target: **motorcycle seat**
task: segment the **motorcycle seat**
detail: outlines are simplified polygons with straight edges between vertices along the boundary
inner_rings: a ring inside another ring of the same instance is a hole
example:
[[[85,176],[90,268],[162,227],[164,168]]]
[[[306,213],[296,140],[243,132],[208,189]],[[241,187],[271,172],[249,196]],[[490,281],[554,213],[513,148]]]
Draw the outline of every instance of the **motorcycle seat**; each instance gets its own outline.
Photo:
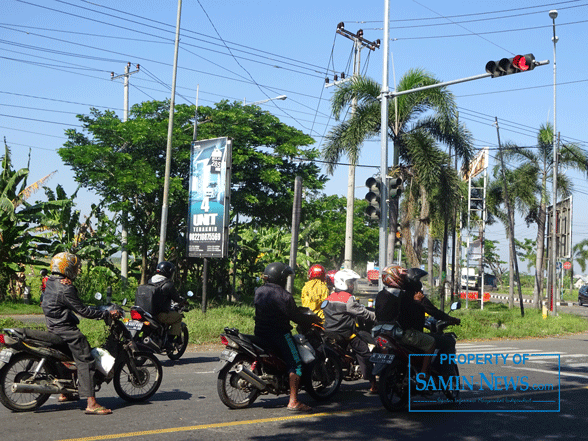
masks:
[[[48,331],[44,331],[35,329],[25,328],[18,329],[14,329],[24,335],[27,338],[48,343],[55,346],[66,345],[66,343],[59,335],[52,333]]]

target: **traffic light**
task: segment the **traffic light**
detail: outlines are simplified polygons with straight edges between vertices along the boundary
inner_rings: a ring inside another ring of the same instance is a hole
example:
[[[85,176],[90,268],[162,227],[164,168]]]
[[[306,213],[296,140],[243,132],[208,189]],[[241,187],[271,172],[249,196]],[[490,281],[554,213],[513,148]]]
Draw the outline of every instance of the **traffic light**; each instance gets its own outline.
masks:
[[[401,249],[400,248],[402,244],[402,234],[400,225],[397,225],[396,229],[394,246],[396,250],[397,249]]]
[[[401,194],[402,190],[402,184],[403,182],[401,178],[397,177],[392,177],[394,178],[388,178],[388,195],[389,199],[399,198]]]
[[[381,194],[380,190],[382,183],[381,178],[370,177],[366,181],[365,185],[369,190],[365,197],[369,204],[366,210],[366,215],[371,219],[377,220],[380,219],[381,207]]]
[[[504,58],[498,61],[489,61],[486,65],[486,72],[491,74],[493,78],[506,75],[533,70],[536,64],[535,58],[533,54],[527,54],[525,55],[517,55],[512,58]]]

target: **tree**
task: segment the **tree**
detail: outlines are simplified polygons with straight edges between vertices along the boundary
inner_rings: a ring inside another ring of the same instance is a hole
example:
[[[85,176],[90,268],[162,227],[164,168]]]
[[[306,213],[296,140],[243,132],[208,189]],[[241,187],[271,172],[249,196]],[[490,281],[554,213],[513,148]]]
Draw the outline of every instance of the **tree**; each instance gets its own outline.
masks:
[[[535,269],[535,282],[533,296],[533,306],[538,308],[543,286],[543,273],[545,269],[545,247],[546,209],[550,199],[550,194],[547,186],[548,182],[553,176],[553,126],[548,122],[540,127],[537,137],[537,147],[521,147],[509,142],[504,149],[505,160],[510,160],[520,164],[526,164],[529,168],[533,168],[537,181],[534,187],[538,189],[533,203],[528,206],[526,220],[537,224],[537,251]],[[569,169],[586,170],[586,158],[577,145],[564,143],[560,145],[559,163]],[[570,195],[572,183],[560,170],[557,177],[558,187],[558,194],[565,196]]]
[[[69,140],[59,152],[64,162],[73,168],[76,181],[97,193],[105,207],[116,213],[127,212],[128,249],[140,256],[142,283],[157,263],[157,243],[160,222],[169,112],[169,102],[154,101],[133,105],[127,122],[123,122],[111,111],[102,112],[92,108],[89,116],[77,115],[83,126],[83,131],[66,130]],[[303,176],[305,188],[319,191],[327,179],[319,174],[319,168],[312,161],[319,153],[308,146],[313,139],[299,131],[282,123],[274,116],[256,106],[249,106],[223,101],[213,107],[198,107],[198,138],[203,139],[227,136],[233,139],[232,198],[233,215],[238,213],[249,218],[251,223],[258,226],[288,226],[291,214],[293,183],[296,175]],[[172,148],[172,161],[167,230],[168,243],[167,258],[179,262],[185,262],[185,237],[189,182],[190,148],[194,130],[195,106],[177,105],[175,109]]]
[[[414,241],[409,240],[411,221],[410,215],[414,214],[417,206],[421,213],[421,222],[428,226],[430,204],[443,208],[436,211],[440,213],[447,212],[456,202],[451,196],[456,195],[454,191],[442,198],[434,198],[425,184],[433,183],[434,179],[428,180],[427,176],[442,178],[451,186],[447,168],[448,156],[443,157],[443,163],[428,160],[432,152],[439,158],[437,143],[444,143],[452,147],[456,155],[467,163],[472,155],[471,136],[464,126],[457,122],[457,108],[452,94],[445,88],[434,88],[401,96],[389,102],[389,118],[387,134],[393,142],[395,151],[399,156],[399,164],[411,169],[411,174],[404,175],[409,179],[416,175],[421,176],[421,184],[415,183],[420,189],[419,199],[409,202],[409,207],[402,222],[404,241],[410,263],[414,266],[420,258],[419,251],[427,231],[419,226],[415,231]],[[327,142],[321,154],[329,164],[327,170],[331,174],[342,156],[346,155],[352,164],[357,163],[363,141],[380,135],[381,113],[380,95],[381,87],[376,81],[363,77],[356,77],[337,88],[332,99],[332,107],[335,117],[339,118],[342,112],[349,107],[356,97],[358,105],[352,116],[339,124],[327,135]],[[433,76],[420,69],[411,69],[403,76],[396,88],[397,92],[440,83]]]

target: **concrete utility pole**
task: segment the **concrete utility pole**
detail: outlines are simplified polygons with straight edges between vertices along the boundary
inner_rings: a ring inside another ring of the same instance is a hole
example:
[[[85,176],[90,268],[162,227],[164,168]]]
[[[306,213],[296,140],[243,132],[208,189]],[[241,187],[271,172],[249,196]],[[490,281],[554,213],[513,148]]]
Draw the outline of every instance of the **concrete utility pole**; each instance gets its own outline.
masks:
[[[128,242],[128,236],[126,224],[127,214],[124,210],[121,216],[121,279],[123,288],[126,286],[128,278],[128,252],[127,248]],[[124,105],[123,122],[128,121],[129,107],[129,76],[139,72],[140,68],[139,64],[136,65],[137,70],[130,72],[131,63],[129,61],[125,67],[125,74],[115,76],[113,71],[111,74],[111,81],[120,78],[124,78]]]
[[[384,22],[383,45],[383,69],[381,93],[381,153],[380,172],[383,185],[381,187],[381,199],[382,204],[379,231],[379,266],[381,272],[385,268],[387,261],[387,252],[388,204],[388,191],[386,183],[386,178],[388,166],[388,121],[389,115],[388,108],[389,88],[388,84],[389,80],[389,34],[390,4],[389,0],[384,0]],[[379,290],[383,289],[383,283],[380,276],[378,286]]]
[[[165,172],[161,222],[160,234],[159,253],[158,257],[160,262],[165,260],[165,254],[166,232],[168,213],[168,202],[170,181],[171,165],[172,142],[173,130],[175,99],[178,54],[180,27],[182,0],[178,0],[177,20],[176,29],[175,45],[173,69],[172,86],[169,114],[168,133],[167,139]]]
[[[556,243],[557,239],[557,186],[558,164],[558,144],[556,141],[557,132],[556,127],[556,44],[558,41],[556,34],[555,20],[558,15],[558,10],[550,10],[549,15],[553,22],[553,52],[554,56],[553,69],[553,126],[553,171],[552,212],[550,262],[550,269],[548,281],[549,290],[548,292],[552,315],[557,315],[557,299],[556,295],[557,277],[557,247]]]
[[[350,160],[348,175],[347,204],[346,221],[345,247],[344,266],[347,269],[352,269],[353,239],[353,224],[354,210],[356,161]],[[354,68],[352,77],[345,79],[343,72],[341,81],[336,81],[332,85],[341,84],[354,78],[360,75],[360,55],[361,51],[364,47],[373,51],[380,46],[380,39],[373,42],[367,40],[363,38],[363,30],[359,29],[355,35],[344,28],[344,23],[340,22],[337,26],[337,33],[353,41],[354,45]],[[352,103],[352,118],[355,113],[357,105],[357,98],[354,97]],[[331,85],[327,83],[324,87],[330,87]]]

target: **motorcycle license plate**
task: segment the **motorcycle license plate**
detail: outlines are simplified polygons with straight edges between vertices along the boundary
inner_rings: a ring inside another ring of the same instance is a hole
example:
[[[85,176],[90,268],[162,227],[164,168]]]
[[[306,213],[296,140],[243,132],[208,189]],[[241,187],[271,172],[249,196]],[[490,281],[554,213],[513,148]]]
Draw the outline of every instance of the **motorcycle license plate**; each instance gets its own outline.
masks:
[[[143,323],[143,322],[136,320],[129,320],[125,325],[128,330],[132,330],[137,331],[142,329]]]
[[[8,363],[10,360],[12,355],[12,351],[5,349],[1,351],[0,352],[0,363]]]
[[[221,352],[220,357],[219,357],[221,361],[232,362],[235,358],[237,354],[237,352],[230,350],[226,349]]]
[[[393,361],[396,355],[392,354],[372,353],[370,360],[373,363],[377,363],[392,364]]]

